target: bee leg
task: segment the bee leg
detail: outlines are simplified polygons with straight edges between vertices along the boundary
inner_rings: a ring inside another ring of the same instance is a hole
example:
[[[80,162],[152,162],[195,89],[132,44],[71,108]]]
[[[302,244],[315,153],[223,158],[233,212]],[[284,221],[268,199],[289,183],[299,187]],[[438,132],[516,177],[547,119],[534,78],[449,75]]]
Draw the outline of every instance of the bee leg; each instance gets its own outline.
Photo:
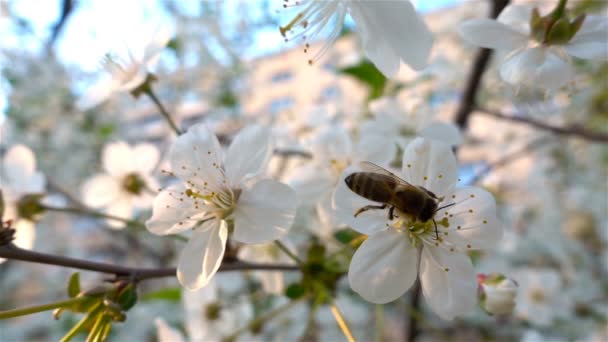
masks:
[[[385,204],[383,205],[368,205],[359,209],[355,212],[354,217],[356,217],[363,212],[374,209],[384,209],[388,206]]]
[[[395,207],[393,206],[392,205],[389,209],[388,216],[390,221],[392,221],[393,220],[395,216],[394,215],[394,211]]]
[[[437,225],[435,219],[433,219],[434,227],[436,235],[436,240],[439,240],[438,230]]]

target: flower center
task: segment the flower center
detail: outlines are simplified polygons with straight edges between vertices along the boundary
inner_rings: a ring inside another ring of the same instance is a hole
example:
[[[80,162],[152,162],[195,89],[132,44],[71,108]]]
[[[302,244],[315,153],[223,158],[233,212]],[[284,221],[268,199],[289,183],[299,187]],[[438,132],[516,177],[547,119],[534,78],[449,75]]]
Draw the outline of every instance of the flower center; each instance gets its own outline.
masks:
[[[121,84],[125,84],[134,78],[138,71],[137,62],[136,64],[132,57],[131,60],[127,61],[118,57],[114,56],[110,54],[106,54],[102,60],[101,64],[104,69],[111,74],[112,78],[116,80]]]
[[[123,180],[122,185],[123,189],[129,193],[136,195],[140,195],[145,188],[146,185],[144,180],[140,176],[135,173],[131,173],[126,176]]]
[[[351,164],[349,160],[347,159],[331,159],[330,162],[330,168],[334,174],[338,176]]]
[[[546,298],[545,294],[543,290],[539,288],[535,288],[530,291],[529,296],[530,300],[535,303],[539,304],[544,302]]]
[[[311,65],[316,61],[320,59],[333,43],[339,37],[346,12],[346,7],[343,1],[337,1],[297,0],[292,3],[290,0],[284,0],[283,8],[289,8],[299,6],[304,6],[304,10],[298,13],[287,25],[279,27],[280,33],[284,37],[286,42],[299,38],[305,42],[304,52],[308,53],[310,46],[310,40],[315,39],[318,34],[324,31],[330,22],[332,27],[330,29],[324,45],[312,58],[308,59],[308,63]]]
[[[233,212],[242,191],[241,189],[235,189],[225,188],[220,191],[205,192],[191,189],[187,189],[184,193],[187,197],[193,201],[195,209],[201,209],[206,213],[204,217],[199,220],[206,220],[212,218],[221,219],[227,219]]]
[[[389,226],[391,226],[398,231],[405,233],[411,244],[416,247],[421,246],[421,244],[430,244],[438,246],[444,241],[440,235],[439,229],[442,227],[449,228],[449,222],[447,217],[445,217],[439,221],[437,221],[433,218],[425,222],[421,222],[416,220],[410,215],[401,212],[396,209],[395,218],[390,222]]]

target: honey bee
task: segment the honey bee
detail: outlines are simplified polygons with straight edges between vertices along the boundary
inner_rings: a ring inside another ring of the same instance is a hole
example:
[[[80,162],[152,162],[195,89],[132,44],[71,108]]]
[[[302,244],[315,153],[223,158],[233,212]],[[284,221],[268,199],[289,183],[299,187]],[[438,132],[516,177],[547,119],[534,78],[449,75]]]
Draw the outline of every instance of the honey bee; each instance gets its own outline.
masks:
[[[361,162],[359,165],[362,170],[361,172],[354,172],[345,178],[345,182],[351,191],[364,198],[374,202],[383,203],[380,205],[367,205],[357,210],[354,214],[355,217],[368,210],[380,210],[389,208],[388,215],[389,220],[393,220],[395,208],[402,214],[408,215],[415,221],[426,222],[432,219],[434,223],[435,227],[436,238],[438,239],[437,225],[434,219],[436,212],[454,204],[438,207],[441,200],[432,192],[420,186],[416,186],[409,183],[394,174],[379,166],[370,162]]]

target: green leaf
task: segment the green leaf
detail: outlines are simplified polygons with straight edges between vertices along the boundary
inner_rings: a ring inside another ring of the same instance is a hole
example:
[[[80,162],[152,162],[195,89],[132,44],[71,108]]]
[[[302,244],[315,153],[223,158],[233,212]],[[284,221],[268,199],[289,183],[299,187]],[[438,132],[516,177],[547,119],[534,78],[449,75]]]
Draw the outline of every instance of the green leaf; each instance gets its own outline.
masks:
[[[72,274],[71,275],[68,282],[67,292],[69,297],[73,298],[77,296],[81,291],[80,283],[79,274],[80,273],[76,272]]]
[[[334,237],[340,242],[344,244],[348,244],[349,243],[354,239],[360,236],[361,234],[349,228],[345,228],[345,229],[338,230],[338,231],[334,233]]]
[[[382,96],[387,83],[387,79],[375,66],[375,65],[368,60],[364,60],[359,64],[338,70],[341,74],[350,75],[366,85],[369,89],[368,100],[372,100]]]
[[[289,298],[292,299],[296,299],[301,297],[305,294],[306,290],[301,284],[297,283],[293,283],[288,286],[285,291],[285,295]]]
[[[126,311],[133,307],[137,301],[137,294],[135,286],[131,285],[129,285],[121,291],[118,297],[117,301],[120,306],[122,310]]]
[[[148,293],[141,297],[141,301],[150,301],[163,300],[173,302],[179,302],[181,299],[181,288],[175,287],[171,288],[167,288],[154,292]]]

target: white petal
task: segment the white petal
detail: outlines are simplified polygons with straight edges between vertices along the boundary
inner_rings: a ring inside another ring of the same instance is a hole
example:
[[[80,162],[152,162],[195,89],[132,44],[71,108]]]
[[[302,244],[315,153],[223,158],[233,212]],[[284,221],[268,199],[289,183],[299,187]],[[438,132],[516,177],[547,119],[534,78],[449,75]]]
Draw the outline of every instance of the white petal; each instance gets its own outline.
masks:
[[[433,42],[433,38],[425,23],[415,10],[411,3],[405,0],[397,1],[360,1],[351,3],[350,12],[362,36],[365,51],[377,67],[388,77],[395,76],[399,68],[400,60],[417,70],[425,67]]]
[[[360,139],[355,150],[355,155],[358,160],[365,161],[369,161],[379,165],[385,165],[391,162],[395,158],[397,151],[397,145],[395,141],[386,136],[372,135],[363,135]]]
[[[420,267],[420,277],[423,294],[427,302],[434,312],[443,319],[447,320],[451,320],[456,316],[465,315],[471,312],[476,307],[477,291],[477,286],[476,275],[470,260],[465,254],[454,252],[450,252],[444,248],[425,245],[422,253]]]
[[[82,187],[82,194],[84,203],[88,206],[96,208],[107,206],[113,202],[116,198],[120,196],[122,185],[118,179],[106,174],[98,174],[87,180]]]
[[[255,175],[261,172],[263,168],[268,162],[272,153],[272,148],[270,138],[271,131],[261,126],[250,126],[240,131],[233,140],[226,154],[225,165],[227,180],[233,185],[238,185],[248,176]]]
[[[572,79],[574,72],[573,68],[559,57],[542,47],[535,47],[515,53],[505,60],[500,67],[500,74],[503,80],[509,83],[516,85],[522,84],[549,89],[556,89]]]
[[[441,141],[451,146],[455,146],[461,144],[463,140],[462,134],[457,126],[451,123],[435,122],[426,127],[421,131],[419,133],[420,136],[426,138]]]
[[[130,219],[132,216],[133,206],[131,196],[127,195],[123,194],[108,206],[105,210],[109,215],[114,216],[120,218]],[[121,229],[125,227],[125,223],[116,220],[108,219],[106,221],[112,228]]]
[[[506,25],[495,20],[483,18],[484,19],[474,19],[466,21],[459,26],[459,32],[463,39],[474,45],[486,48],[510,51],[526,45],[528,37]]]
[[[295,215],[297,204],[296,192],[288,186],[272,180],[263,180],[254,184],[252,188],[248,189],[244,189],[238,201],[234,214],[235,225],[233,237],[235,241],[246,243],[261,243],[277,239],[286,234],[293,222]]]
[[[158,163],[159,159],[159,153],[158,149],[154,145],[146,143],[136,145],[133,149],[134,163],[136,170],[143,174],[151,173]]]
[[[76,106],[80,109],[84,111],[88,110],[100,104],[109,98],[116,89],[117,83],[110,77],[101,80],[90,87],[86,91],[76,102]]]
[[[369,205],[378,205],[378,203],[372,202],[360,196],[349,189],[344,180],[350,174],[357,171],[356,167],[351,167],[343,172],[334,192],[332,204],[337,220],[349,226],[353,229],[361,233],[368,235],[373,234],[386,228],[389,213],[385,210],[368,210],[361,213],[356,217],[353,216],[359,209]]]
[[[170,31],[164,26],[158,29],[155,33],[153,38],[146,46],[144,50],[143,56],[143,60],[147,67],[153,67],[156,63],[160,54],[170,41],[172,36]]]
[[[321,196],[334,186],[335,181],[326,169],[322,169],[317,165],[307,164],[295,170],[294,171],[287,182],[296,192],[300,205],[313,206]]]
[[[433,192],[438,196],[442,196],[452,192],[453,188],[457,182],[458,176],[457,162],[450,146],[440,141],[421,138],[417,138],[407,146],[404,152],[403,163],[403,172],[404,180],[414,185],[421,186],[428,190]]]
[[[34,154],[31,149],[23,145],[15,145],[7,151],[2,160],[2,171],[0,174],[1,183],[2,187],[9,187],[20,193],[26,193],[21,189],[29,183],[29,178],[34,174],[36,167],[36,162]]]
[[[205,286],[217,271],[221,264],[224,254],[228,231],[225,221],[220,221],[214,220],[205,223],[200,228],[195,230],[192,236],[186,245],[179,258],[177,273],[177,277],[180,283],[185,287],[191,290],[195,290]]]
[[[368,301],[380,304],[388,303],[398,298],[412,286],[417,276],[417,250],[410,243],[405,233],[400,233],[393,229],[387,229],[369,236],[358,249],[353,256],[348,273],[349,282],[352,289]]]
[[[190,127],[188,131],[177,138],[173,144],[169,153],[169,158],[171,166],[172,172],[184,181],[191,181],[195,183],[202,189],[205,181],[209,187],[218,187],[224,180],[224,176],[221,169],[223,165],[224,157],[223,152],[215,134],[213,134],[205,124],[198,124]]]
[[[102,152],[102,161],[104,169],[111,175],[117,177],[123,176],[134,171],[134,157],[133,151],[130,145],[124,142],[113,142],[115,143],[110,143],[105,146]]]
[[[186,200],[184,194],[185,188],[182,186],[173,186],[161,191],[154,200],[152,217],[146,221],[146,226],[149,231],[154,234],[161,235],[176,234],[191,228],[197,222],[188,218],[200,213],[194,206],[192,201]],[[180,202],[180,198],[185,199]]]
[[[183,336],[177,329],[173,328],[166,323],[162,318],[155,318],[155,324],[157,332],[157,342],[183,342],[184,340]]]
[[[571,55],[582,59],[601,60],[608,59],[608,20],[606,17],[598,16],[587,16],[581,28],[569,43],[564,46],[564,49]]]
[[[439,211],[435,217],[438,219],[448,216],[449,228],[439,227],[440,231],[446,230],[449,234],[444,236],[445,240],[457,246],[462,249],[487,249],[495,247],[502,237],[503,232],[503,228],[496,216],[496,206],[493,196],[488,192],[480,188],[474,187],[467,187],[463,188],[458,188],[452,196],[447,197],[445,201],[440,205],[445,205],[453,203],[458,203],[455,205]]]
[[[530,27],[529,23],[534,5],[508,5],[500,14],[497,19],[497,21],[506,25],[518,31],[524,35],[529,36],[530,32]]]
[[[312,153],[315,159],[319,161],[321,164],[328,165],[334,160],[342,160],[351,156],[353,152],[352,142],[349,134],[342,126],[336,125],[331,125],[320,131],[314,138],[312,145]]]

